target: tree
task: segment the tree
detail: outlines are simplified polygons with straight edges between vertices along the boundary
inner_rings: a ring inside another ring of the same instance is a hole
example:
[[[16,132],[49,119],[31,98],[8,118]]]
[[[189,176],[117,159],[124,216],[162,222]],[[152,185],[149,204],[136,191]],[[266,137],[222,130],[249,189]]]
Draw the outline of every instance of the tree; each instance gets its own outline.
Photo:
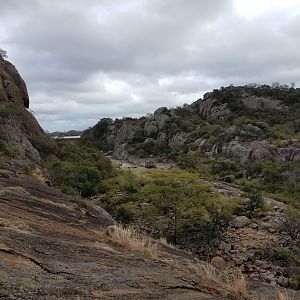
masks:
[[[0,57],[3,58],[7,58],[8,56],[7,55],[7,51],[6,51],[1,48],[0,49]]]

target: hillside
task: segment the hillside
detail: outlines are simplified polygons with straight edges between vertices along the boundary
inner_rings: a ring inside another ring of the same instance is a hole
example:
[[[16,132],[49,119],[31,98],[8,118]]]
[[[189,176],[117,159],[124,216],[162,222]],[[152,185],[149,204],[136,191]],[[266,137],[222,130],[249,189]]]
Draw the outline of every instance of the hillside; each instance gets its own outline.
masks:
[[[298,281],[300,269],[299,261],[300,253],[299,243],[300,223],[300,142],[299,138],[300,106],[300,89],[277,85],[273,87],[265,85],[261,86],[252,85],[236,87],[231,86],[214,90],[190,105],[174,108],[161,107],[153,113],[141,118],[103,119],[83,133],[82,144],[92,146],[112,155],[121,164],[125,161],[132,163],[130,172],[115,178],[106,180],[100,185],[98,195],[94,198],[119,221],[137,226],[143,231],[155,237],[166,237],[168,241],[192,252],[198,257],[207,259],[219,255],[232,265],[238,267],[251,277],[268,283],[299,288]],[[159,170],[135,172],[144,166],[155,167]],[[164,166],[171,166],[175,164],[182,169],[171,169],[166,171]]]
[[[126,159],[131,155],[145,157],[152,155],[167,158],[180,159],[179,154],[186,154],[190,156],[198,152],[210,155],[219,154],[232,156],[242,163],[246,163],[250,158],[255,160],[275,158],[283,162],[300,160],[299,143],[300,101],[300,89],[281,87],[272,88],[266,85],[257,87],[247,86],[222,88],[205,94],[203,98],[196,101],[190,105],[169,109],[165,107],[161,107],[152,114],[138,119],[126,118],[119,120],[103,119],[96,125],[85,132],[85,137],[90,140],[94,140],[101,149],[108,151],[113,151],[115,158]]]
[[[246,185],[252,180],[252,185],[268,193],[276,194],[282,200],[289,203],[292,197],[295,205],[300,208],[299,195],[300,131],[300,89],[281,86],[271,87],[267,85],[257,86],[252,86],[229,87],[217,89],[191,104],[171,109],[164,107],[158,108],[154,113],[137,119],[129,118],[112,120],[108,119],[102,119],[93,127],[85,131],[83,135],[83,142],[89,145],[93,145],[103,151],[110,153],[117,159],[133,161],[137,158],[154,159],[158,162],[174,161],[182,168],[199,171],[202,177],[220,180],[241,185]]]

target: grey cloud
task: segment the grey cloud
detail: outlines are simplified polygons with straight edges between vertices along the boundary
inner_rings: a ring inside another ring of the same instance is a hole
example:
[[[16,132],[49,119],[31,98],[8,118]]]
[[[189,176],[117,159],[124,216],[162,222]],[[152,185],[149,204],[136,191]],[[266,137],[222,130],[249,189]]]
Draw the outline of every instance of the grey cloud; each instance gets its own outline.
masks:
[[[243,84],[251,82],[266,83],[277,81],[288,83],[300,79],[300,58],[297,52],[300,46],[299,33],[299,16],[294,12],[292,18],[287,11],[278,11],[264,14],[250,20],[245,19],[234,10],[234,0],[163,0],[102,0],[72,1],[62,0],[42,1],[0,0],[0,46],[8,51],[9,56],[26,81],[31,97],[31,106],[39,120],[46,129],[57,130],[85,128],[102,117],[136,116],[152,111],[158,106],[174,106],[187,102],[191,102],[202,96],[205,91],[232,83]]]

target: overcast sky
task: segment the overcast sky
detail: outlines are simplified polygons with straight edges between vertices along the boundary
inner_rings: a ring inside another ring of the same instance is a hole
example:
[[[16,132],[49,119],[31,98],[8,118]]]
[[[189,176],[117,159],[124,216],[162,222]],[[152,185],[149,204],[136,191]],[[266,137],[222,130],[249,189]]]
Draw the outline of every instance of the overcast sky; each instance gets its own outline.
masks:
[[[31,101],[31,107],[44,129],[51,131],[58,130],[83,129],[95,124],[102,117],[140,116],[161,106],[171,107],[193,102],[202,96],[204,92],[229,84],[264,83],[280,82],[300,84],[300,0],[50,0],[0,0],[0,48],[7,50],[10,61],[15,64],[27,84]]]

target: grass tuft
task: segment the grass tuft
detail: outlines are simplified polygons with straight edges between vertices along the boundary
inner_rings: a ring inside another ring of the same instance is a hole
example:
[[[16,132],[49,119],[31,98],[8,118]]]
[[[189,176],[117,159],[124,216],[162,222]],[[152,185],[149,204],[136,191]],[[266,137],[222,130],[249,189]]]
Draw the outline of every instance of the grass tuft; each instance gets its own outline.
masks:
[[[225,294],[230,295],[232,299],[238,300],[242,300],[251,299],[246,286],[246,281],[244,276],[240,270],[234,269],[227,269],[221,270],[217,269],[212,265],[208,263],[198,263],[190,266],[192,270],[197,276],[199,286],[205,289],[206,287],[209,291],[212,288],[221,294]]]
[[[294,296],[290,295],[286,290],[283,291],[279,291],[278,289],[277,294],[277,298],[275,299],[280,300],[293,300],[295,299]]]
[[[141,252],[152,258],[156,258],[158,253],[158,244],[148,237],[142,236],[137,233],[135,229],[129,227],[125,228],[121,225],[114,225],[107,228],[106,232],[110,239],[114,242],[129,249],[136,251]]]

